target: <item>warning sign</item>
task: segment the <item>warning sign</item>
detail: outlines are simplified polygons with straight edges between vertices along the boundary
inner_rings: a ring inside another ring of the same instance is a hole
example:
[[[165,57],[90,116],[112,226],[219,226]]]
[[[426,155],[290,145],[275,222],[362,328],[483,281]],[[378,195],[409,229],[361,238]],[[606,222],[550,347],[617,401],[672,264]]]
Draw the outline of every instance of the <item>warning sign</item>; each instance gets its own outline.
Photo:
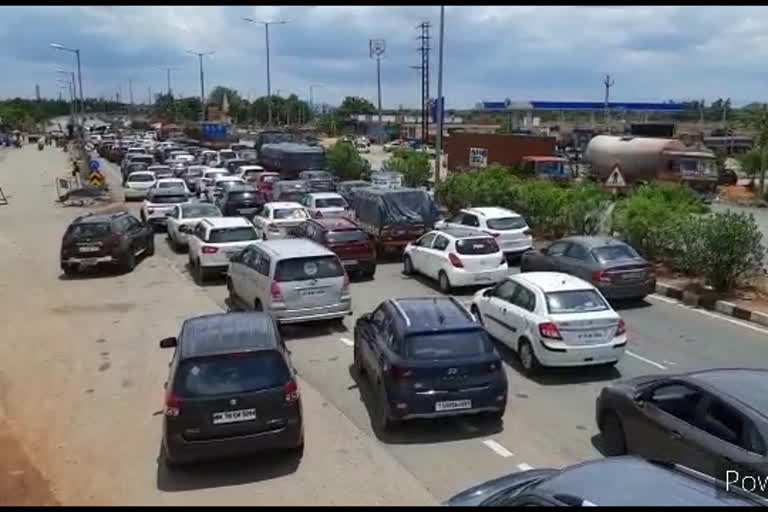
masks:
[[[618,188],[622,187],[626,187],[626,182],[621,171],[619,166],[615,165],[611,173],[605,182],[605,186],[610,187],[614,187]]]
[[[89,173],[88,182],[92,187],[102,187],[105,181],[103,175],[99,171],[93,170]]]

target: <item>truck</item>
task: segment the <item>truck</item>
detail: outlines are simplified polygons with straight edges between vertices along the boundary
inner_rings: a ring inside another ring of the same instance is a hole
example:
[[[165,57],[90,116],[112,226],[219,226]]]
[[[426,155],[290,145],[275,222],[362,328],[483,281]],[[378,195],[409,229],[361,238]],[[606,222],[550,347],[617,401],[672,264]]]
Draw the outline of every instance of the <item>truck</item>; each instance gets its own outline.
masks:
[[[685,184],[704,196],[715,194],[718,181],[718,171],[715,154],[710,151],[686,146],[678,139],[599,135],[590,140],[585,153],[585,160],[590,167],[590,174],[592,178],[607,186],[619,189],[632,187],[638,184],[657,182],[671,182]]]
[[[432,229],[440,217],[439,209],[430,195],[424,189],[405,188],[391,189],[372,187],[356,188],[351,198],[351,205],[357,221],[375,242],[377,254],[382,255],[390,251],[400,251],[409,243],[417,239]]]
[[[525,157],[545,157],[556,158],[556,137],[512,134],[451,133],[446,139],[445,145],[449,169],[453,171],[468,168],[482,168],[496,164],[507,167],[520,168]]]
[[[253,147],[259,154],[263,146],[267,144],[274,144],[286,142],[296,142],[298,141],[296,136],[288,132],[277,130],[264,130],[257,134]]]
[[[259,164],[263,166],[266,171],[279,172],[283,180],[291,180],[296,179],[301,171],[316,170],[327,170],[327,165],[324,147],[290,142],[283,142],[274,144],[264,144],[258,154]]]

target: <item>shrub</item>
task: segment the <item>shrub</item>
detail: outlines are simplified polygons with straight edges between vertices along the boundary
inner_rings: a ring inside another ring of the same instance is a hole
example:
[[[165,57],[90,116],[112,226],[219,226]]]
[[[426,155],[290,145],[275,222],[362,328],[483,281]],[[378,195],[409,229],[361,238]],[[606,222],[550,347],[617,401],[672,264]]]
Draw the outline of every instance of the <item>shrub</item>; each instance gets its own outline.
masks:
[[[358,180],[366,172],[370,164],[363,158],[360,155],[351,143],[341,141],[337,141],[327,152],[327,159],[329,167],[335,175],[339,176],[343,180]]]
[[[391,158],[384,163],[384,169],[397,172],[403,174],[404,184],[409,187],[418,187],[426,185],[432,173],[431,168],[431,160],[430,155],[425,152],[417,151],[403,151],[394,154]]]

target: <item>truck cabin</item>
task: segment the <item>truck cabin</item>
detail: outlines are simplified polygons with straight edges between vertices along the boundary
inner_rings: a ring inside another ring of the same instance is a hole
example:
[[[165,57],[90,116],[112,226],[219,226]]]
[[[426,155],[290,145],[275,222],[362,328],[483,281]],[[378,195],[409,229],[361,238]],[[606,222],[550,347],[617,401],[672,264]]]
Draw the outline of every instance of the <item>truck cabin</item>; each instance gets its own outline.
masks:
[[[570,181],[574,176],[573,170],[568,159],[560,157],[544,156],[528,156],[522,158],[522,168],[524,175],[530,176],[539,179],[546,179],[560,181]]]
[[[717,163],[714,154],[706,152],[692,151],[665,151],[664,153],[668,160],[668,170],[674,173],[679,173],[681,180],[685,181],[690,180],[717,180],[718,174]]]

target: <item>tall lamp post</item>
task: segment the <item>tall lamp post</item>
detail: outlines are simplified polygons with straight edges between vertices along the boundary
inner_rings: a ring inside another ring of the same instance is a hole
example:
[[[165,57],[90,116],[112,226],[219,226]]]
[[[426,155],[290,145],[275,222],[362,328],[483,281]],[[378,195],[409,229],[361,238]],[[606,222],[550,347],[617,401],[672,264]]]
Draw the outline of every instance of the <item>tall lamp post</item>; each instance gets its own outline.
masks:
[[[79,136],[81,143],[81,151],[85,153],[84,144],[85,114],[84,99],[82,84],[81,62],[80,57],[80,49],[69,48],[57,43],[50,43],[49,46],[55,49],[76,54],[78,84],[80,100],[80,119]]]
[[[437,104],[435,109],[436,121],[436,141],[435,174],[435,184],[439,183],[440,179],[442,155],[443,135],[444,101],[442,93],[443,77],[443,60],[444,38],[444,19],[445,7],[441,5],[440,16],[439,39],[438,73],[437,92]]]
[[[265,28],[266,61],[267,73],[267,92],[268,114],[268,125],[272,125],[272,109],[271,86],[270,61],[269,30],[269,26],[274,24],[275,25],[285,24],[289,23],[289,20],[266,21],[261,21],[250,18],[244,17],[243,20],[250,23],[255,23],[262,24]]]
[[[201,123],[205,121],[205,99],[204,82],[203,61],[203,57],[214,54],[216,51],[202,52],[188,51],[186,52],[197,56],[199,60],[200,80],[200,90],[201,108],[200,121]]]
[[[380,65],[381,57],[385,51],[386,43],[384,39],[371,39],[369,42],[369,56],[376,59],[377,69],[377,80],[378,102],[378,126],[379,124],[378,137],[379,143],[383,142],[382,106],[381,93],[381,80]]]

